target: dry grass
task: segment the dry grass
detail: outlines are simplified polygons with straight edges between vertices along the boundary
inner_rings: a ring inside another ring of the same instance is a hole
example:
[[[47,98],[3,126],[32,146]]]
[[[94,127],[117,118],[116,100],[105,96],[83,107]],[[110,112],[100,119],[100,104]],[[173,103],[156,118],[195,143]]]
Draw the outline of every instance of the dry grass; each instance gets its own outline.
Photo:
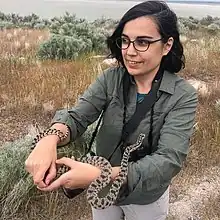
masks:
[[[100,67],[98,64],[98,59],[95,60],[88,57],[81,57],[77,62],[67,61],[43,61],[37,60],[35,56],[36,50],[39,45],[43,40],[47,39],[49,35],[47,31],[15,29],[17,30],[13,30],[0,32],[1,51],[0,62],[0,113],[2,128],[0,132],[3,136],[0,142],[15,140],[23,134],[27,132],[27,126],[34,120],[40,121],[39,124],[46,126],[50,120],[52,115],[57,108],[69,107],[75,103],[78,97],[90,83],[96,74],[100,71]],[[4,134],[5,129],[10,130],[10,133]],[[19,48],[15,46],[17,42],[24,42],[19,44]],[[25,47],[25,42],[30,44],[28,48]]]
[[[3,45],[1,53],[0,63],[1,73],[1,80],[2,84],[0,88],[0,95],[1,93],[0,101],[6,108],[11,110],[14,108],[21,110],[26,109],[28,112],[34,108],[38,108],[43,105],[46,109],[49,105],[53,105],[56,108],[65,106],[76,101],[78,95],[82,93],[85,88],[91,81],[98,70],[96,65],[97,63],[93,59],[82,58],[76,62],[68,61],[41,61],[36,59],[35,56],[36,49],[40,42],[48,36],[48,32],[38,31],[20,31],[15,30],[13,31],[1,33],[2,40],[1,44]],[[19,48],[13,45],[24,36],[26,40],[23,44],[19,44]],[[7,35],[14,36],[13,33],[17,33],[16,37],[8,39]],[[26,50],[25,43],[29,42],[29,48]]]
[[[214,168],[219,170],[220,140],[220,116],[218,111],[215,107],[216,103],[220,96],[220,87],[214,82],[211,93],[206,96],[200,95],[196,118],[196,123],[191,141],[190,151],[181,171],[173,180],[171,190],[171,202],[176,205],[175,202],[179,203],[187,209],[195,212],[193,218],[202,220],[215,219],[220,219],[219,208],[219,200],[217,199],[212,200],[212,195],[209,193],[214,193],[219,199],[219,191],[217,188],[215,192],[208,190],[216,181],[216,188],[220,183],[220,179]],[[185,210],[177,205],[179,208],[178,214],[182,212],[182,218],[173,218],[177,220],[184,220],[187,215]],[[208,188],[206,189],[203,188],[203,182]],[[196,191],[201,191],[207,193],[200,194]],[[198,204],[197,206],[192,204],[192,202]]]
[[[220,43],[219,36],[220,34],[213,36],[206,34],[196,33],[192,32],[194,33],[189,34],[189,36],[184,36],[184,47],[186,59],[186,67],[184,71],[183,72],[185,76],[190,77],[194,77],[202,80],[208,82],[211,80],[216,79],[220,79],[220,73],[219,69],[220,61],[219,57],[220,55]]]
[[[20,29],[16,29],[6,30],[0,31],[0,43],[1,47],[0,50],[1,58],[6,58],[10,59],[13,57],[29,57],[34,55],[37,48],[39,44],[40,43],[45,40],[49,38],[49,32],[45,31],[38,30],[24,29],[18,28]]]
[[[62,61],[49,61],[26,64],[17,63],[10,72],[5,68],[1,77],[3,77],[3,85],[0,90],[1,96],[1,102],[9,109],[15,108],[20,110],[24,107],[27,111],[44,106],[50,108],[49,105],[53,105],[55,108],[59,107],[63,107],[75,102],[78,96],[91,81],[94,76],[95,69],[94,71],[95,64],[88,60],[74,62],[68,61],[60,62]]]
[[[219,220],[220,218],[220,211],[219,207],[220,201],[220,197],[217,198],[213,200],[212,198],[207,199],[209,200],[207,201],[206,201],[205,205],[200,211],[200,216],[201,216],[203,220]]]
[[[79,96],[100,71],[99,60],[95,60],[84,57],[75,62],[69,61],[49,61],[41,62],[35,59],[35,52],[38,45],[42,40],[47,39],[49,34],[45,31],[13,30],[11,31],[0,32],[0,42],[1,46],[0,51],[0,68],[1,72],[0,77],[0,107],[1,129],[0,134],[4,136],[5,140],[13,140],[17,138],[18,134],[23,135],[27,130],[26,126],[32,122],[32,120],[36,120],[41,124],[46,126],[56,109],[70,106],[74,104]],[[220,79],[220,74],[219,70],[220,62],[220,42],[219,37],[203,36],[195,41],[189,39],[184,43],[187,63],[186,69],[180,74],[186,78],[192,77],[206,81],[213,87],[211,93],[207,96],[200,96],[196,120],[195,132],[192,139],[189,155],[183,169],[173,182],[172,196],[175,200],[175,196],[182,192],[190,185],[195,184],[196,179],[204,175],[202,171],[215,166],[219,166],[220,144],[220,118],[214,107],[216,101],[220,96],[219,84],[215,81]],[[90,210],[83,197],[81,197],[77,200],[71,201],[56,193],[50,194],[40,194],[33,199],[32,197],[27,203],[12,219],[65,219],[67,215],[69,219],[90,219]],[[219,219],[220,217],[218,206],[220,199],[208,201],[204,208],[200,212],[204,220],[209,219]],[[9,137],[5,135],[5,131],[9,132]]]

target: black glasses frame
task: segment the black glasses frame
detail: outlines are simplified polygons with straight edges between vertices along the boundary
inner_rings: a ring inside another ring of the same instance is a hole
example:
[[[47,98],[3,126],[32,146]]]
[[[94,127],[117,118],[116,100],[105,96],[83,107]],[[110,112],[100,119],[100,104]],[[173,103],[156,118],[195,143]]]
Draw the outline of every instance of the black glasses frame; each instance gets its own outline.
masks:
[[[158,39],[150,41],[151,40],[146,40],[148,41],[148,45],[146,49],[144,50],[140,50],[135,47],[135,44],[134,44],[137,39],[137,38],[134,40],[133,41],[128,38],[127,38],[129,41],[128,46],[126,48],[122,48],[120,44],[121,44],[122,40],[122,37],[120,37],[115,40],[117,41],[115,41],[118,48],[124,50],[128,49],[131,43],[133,44],[133,46],[135,49],[136,50],[140,52],[144,52],[148,50],[150,46],[150,45],[154,43],[162,40],[163,38]]]

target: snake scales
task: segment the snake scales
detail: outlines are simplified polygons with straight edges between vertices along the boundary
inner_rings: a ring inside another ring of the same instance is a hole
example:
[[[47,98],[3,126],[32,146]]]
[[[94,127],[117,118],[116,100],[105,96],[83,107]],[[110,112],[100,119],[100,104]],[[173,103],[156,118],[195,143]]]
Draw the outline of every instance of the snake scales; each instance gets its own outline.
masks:
[[[126,179],[128,172],[128,162],[130,155],[130,153],[134,151],[141,146],[142,143],[145,136],[144,134],[140,134],[135,144],[130,145],[125,148],[121,162],[120,171],[118,175],[112,183],[112,184],[106,196],[102,197],[99,197],[99,194],[105,186],[106,187],[111,181],[111,177],[112,167],[108,160],[103,157],[97,156],[87,156],[80,159],[81,162],[90,164],[100,168],[101,169],[101,173],[99,177],[92,182],[89,186],[87,190],[87,200],[88,202],[93,208],[98,209],[103,209],[108,207],[114,204],[118,196],[119,191],[122,185]],[[64,166],[59,167],[57,172],[59,176],[63,174],[64,172],[68,171],[69,168],[64,165]]]

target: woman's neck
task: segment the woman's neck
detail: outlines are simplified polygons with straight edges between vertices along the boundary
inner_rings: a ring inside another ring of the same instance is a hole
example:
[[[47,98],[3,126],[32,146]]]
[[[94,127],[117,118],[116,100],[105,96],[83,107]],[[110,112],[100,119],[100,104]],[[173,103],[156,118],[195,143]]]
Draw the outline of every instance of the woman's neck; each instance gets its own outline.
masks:
[[[151,90],[152,84],[153,81],[157,73],[159,68],[156,68],[155,70],[148,74],[134,76],[134,79],[136,83],[137,87],[137,92],[143,94],[147,94]]]

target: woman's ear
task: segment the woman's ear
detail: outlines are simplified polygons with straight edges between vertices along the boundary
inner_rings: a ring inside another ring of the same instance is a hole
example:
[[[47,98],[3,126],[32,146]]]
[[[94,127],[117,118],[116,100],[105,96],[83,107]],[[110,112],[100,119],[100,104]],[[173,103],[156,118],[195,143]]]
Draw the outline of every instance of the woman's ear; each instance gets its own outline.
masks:
[[[168,54],[171,49],[173,45],[174,41],[173,37],[170,37],[164,45],[163,52],[163,54],[164,56]]]

